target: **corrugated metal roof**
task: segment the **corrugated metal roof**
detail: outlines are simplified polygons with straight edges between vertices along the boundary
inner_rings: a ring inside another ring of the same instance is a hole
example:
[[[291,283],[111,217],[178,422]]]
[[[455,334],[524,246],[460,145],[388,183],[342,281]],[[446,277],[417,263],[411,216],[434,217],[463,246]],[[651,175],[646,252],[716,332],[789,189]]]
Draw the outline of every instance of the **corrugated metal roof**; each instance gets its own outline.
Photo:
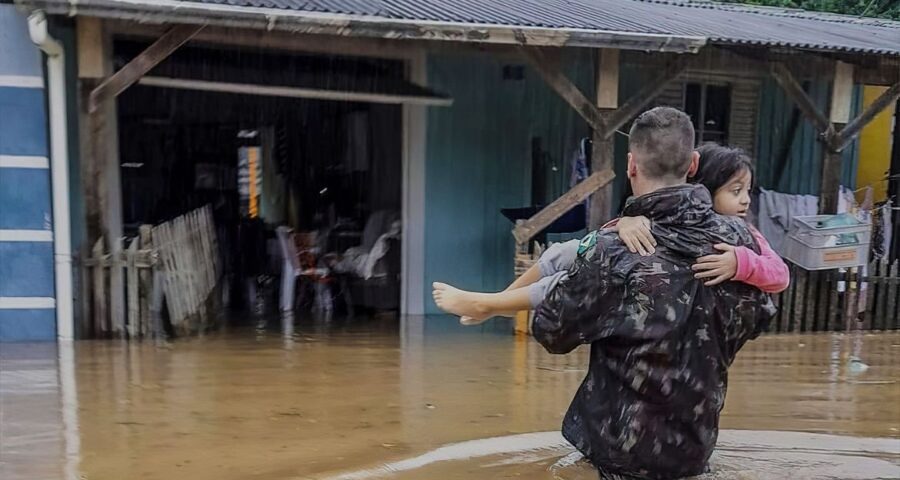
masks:
[[[241,10],[267,10],[296,13],[308,12],[313,16],[333,15],[346,16],[346,21],[363,20],[370,22],[427,22],[454,25],[471,25],[558,29],[595,33],[659,35],[685,39],[703,37],[711,44],[783,47],[824,51],[838,51],[900,56],[900,22],[780,8],[718,3],[705,0],[181,0],[166,2],[192,6],[231,7],[237,14]],[[79,8],[92,4],[126,4],[133,9],[139,4],[158,5],[162,3],[149,0],[77,0]],[[19,0],[24,3],[63,3],[58,0]]]
[[[384,17],[395,20],[422,20],[467,23],[579,29],[708,37],[711,43],[774,46],[896,55],[900,55],[900,22],[797,10],[693,0],[371,0],[188,0],[198,2]]]

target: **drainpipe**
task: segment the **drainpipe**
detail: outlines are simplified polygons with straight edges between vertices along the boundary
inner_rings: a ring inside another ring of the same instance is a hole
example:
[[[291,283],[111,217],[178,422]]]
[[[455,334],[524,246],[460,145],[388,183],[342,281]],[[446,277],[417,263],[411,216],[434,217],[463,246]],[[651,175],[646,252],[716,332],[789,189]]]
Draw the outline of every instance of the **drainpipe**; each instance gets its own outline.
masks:
[[[74,335],[71,238],[69,192],[68,155],[67,146],[68,141],[65,84],[65,64],[63,48],[59,41],[51,37],[48,31],[48,24],[44,11],[36,11],[28,17],[28,26],[31,39],[47,56],[47,72],[50,133],[50,159],[52,192],[56,311],[57,336],[59,340],[72,340]]]

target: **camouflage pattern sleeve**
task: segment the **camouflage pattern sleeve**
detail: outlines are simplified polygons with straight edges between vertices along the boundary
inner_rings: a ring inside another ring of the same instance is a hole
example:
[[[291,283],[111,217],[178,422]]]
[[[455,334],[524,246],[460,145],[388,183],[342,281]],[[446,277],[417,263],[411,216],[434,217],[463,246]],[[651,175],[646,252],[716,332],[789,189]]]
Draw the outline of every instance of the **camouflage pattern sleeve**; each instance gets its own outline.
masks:
[[[546,298],[537,308],[532,327],[533,336],[548,352],[556,354],[566,354],[582,344],[590,343],[603,337],[605,332],[610,330],[606,327],[617,318],[615,314],[621,304],[624,280],[621,276],[611,274],[610,259],[605,247],[610,237],[593,232],[584,238],[579,246],[577,258],[567,277],[558,283],[548,294]]]

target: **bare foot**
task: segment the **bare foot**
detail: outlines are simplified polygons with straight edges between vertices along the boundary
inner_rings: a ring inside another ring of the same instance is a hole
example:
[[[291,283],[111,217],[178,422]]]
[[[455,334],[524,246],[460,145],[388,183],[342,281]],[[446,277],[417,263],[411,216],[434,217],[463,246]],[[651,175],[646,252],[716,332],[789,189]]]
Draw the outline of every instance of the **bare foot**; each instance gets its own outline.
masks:
[[[490,313],[485,309],[479,306],[478,297],[477,293],[464,291],[443,283],[435,282],[433,285],[433,296],[438,307],[447,312],[461,317],[461,322],[465,325],[476,325],[482,323],[490,317]]]

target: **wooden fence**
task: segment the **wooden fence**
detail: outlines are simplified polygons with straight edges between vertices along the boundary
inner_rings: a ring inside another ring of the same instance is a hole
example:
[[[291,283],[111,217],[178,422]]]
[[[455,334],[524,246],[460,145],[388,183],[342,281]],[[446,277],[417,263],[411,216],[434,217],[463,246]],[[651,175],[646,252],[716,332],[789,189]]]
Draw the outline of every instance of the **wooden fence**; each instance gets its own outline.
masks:
[[[900,262],[890,264],[884,261],[870,263],[865,269],[815,271],[809,272],[791,264],[791,284],[787,291],[774,297],[779,310],[770,327],[770,332],[798,332],[864,330],[889,330],[900,329]]]
[[[105,239],[101,237],[94,245],[88,258],[82,261],[82,316],[81,337],[121,337],[136,338],[163,334],[162,309],[166,305],[170,324],[178,333],[185,334],[207,325],[211,321],[210,311],[216,306],[210,305],[220,274],[217,242],[211,210],[208,206],[193,211],[155,227],[148,225],[141,226],[138,237],[130,240],[126,249],[122,241],[107,253]],[[115,291],[124,292],[124,305],[116,301]]]

